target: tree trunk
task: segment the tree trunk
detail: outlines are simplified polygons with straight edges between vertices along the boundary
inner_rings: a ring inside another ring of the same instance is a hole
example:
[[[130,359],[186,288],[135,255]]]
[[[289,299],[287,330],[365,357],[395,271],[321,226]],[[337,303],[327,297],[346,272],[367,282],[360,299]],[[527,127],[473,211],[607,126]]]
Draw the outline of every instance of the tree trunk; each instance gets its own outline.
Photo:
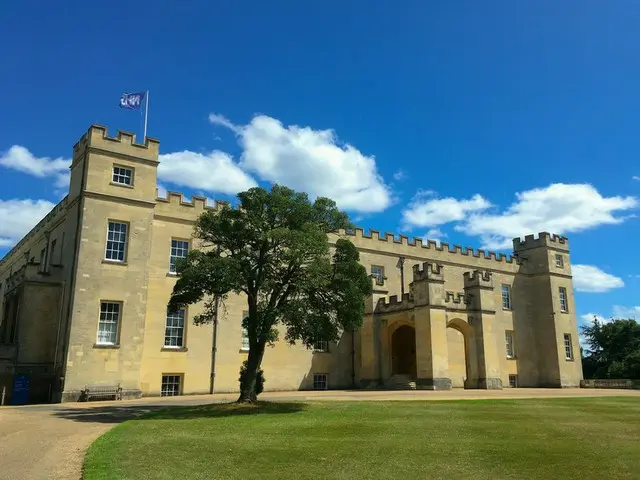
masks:
[[[240,395],[237,401],[239,403],[255,403],[257,400],[256,386],[257,374],[261,364],[264,353],[265,345],[260,345],[250,346],[247,362],[247,368],[241,379],[240,386]]]

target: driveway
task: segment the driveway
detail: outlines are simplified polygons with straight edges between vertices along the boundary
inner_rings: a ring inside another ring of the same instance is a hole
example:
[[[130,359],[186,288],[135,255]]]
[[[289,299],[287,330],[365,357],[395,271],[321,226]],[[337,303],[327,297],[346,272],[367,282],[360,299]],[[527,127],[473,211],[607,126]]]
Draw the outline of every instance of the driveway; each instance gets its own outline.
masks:
[[[16,407],[0,407],[0,480],[79,480],[84,453],[93,440],[117,424],[141,414],[157,409],[173,405],[197,405],[232,401],[237,398],[237,394],[216,394],[212,395],[144,399],[116,402],[71,403],[65,404]],[[314,392],[274,392],[261,394],[260,399],[275,401],[325,401],[438,400],[492,398],[526,398],[604,396],[635,396],[640,402],[640,391],[617,390],[551,389],[507,389],[499,391],[467,390],[434,392],[430,391],[336,391]]]

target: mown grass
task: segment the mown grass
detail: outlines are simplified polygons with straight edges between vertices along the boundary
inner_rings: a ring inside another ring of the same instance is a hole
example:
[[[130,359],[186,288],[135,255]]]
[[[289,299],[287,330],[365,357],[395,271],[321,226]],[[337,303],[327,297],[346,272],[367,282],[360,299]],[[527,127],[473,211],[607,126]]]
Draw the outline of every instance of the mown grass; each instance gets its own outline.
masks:
[[[85,480],[127,479],[297,479],[564,479],[640,478],[640,400],[636,398],[576,398],[570,399],[449,401],[437,402],[388,402],[264,403],[253,406],[231,404],[172,408],[126,422],[105,434],[90,447],[85,460]]]

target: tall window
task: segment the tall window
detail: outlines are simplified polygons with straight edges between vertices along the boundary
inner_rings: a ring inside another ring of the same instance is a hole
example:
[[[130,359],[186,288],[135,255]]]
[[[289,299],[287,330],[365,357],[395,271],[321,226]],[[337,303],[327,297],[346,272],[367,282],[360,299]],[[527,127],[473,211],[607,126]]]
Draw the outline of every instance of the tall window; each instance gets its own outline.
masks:
[[[561,268],[563,268],[563,256],[560,254],[556,254],[555,257],[555,261],[556,267]]]
[[[572,338],[570,334],[564,334],[564,340],[565,356],[566,360],[573,360],[573,351]]]
[[[328,352],[328,342],[325,340],[317,340],[314,344],[314,350],[318,352]]]
[[[169,271],[172,273],[176,273],[176,264],[178,259],[182,259],[186,258],[188,253],[189,247],[189,243],[188,241],[172,239],[171,241],[170,266]]]
[[[328,375],[324,373],[320,373],[318,374],[314,374],[313,381],[313,389],[316,390],[327,390],[328,386]]]
[[[162,375],[161,388],[161,396],[177,396],[181,394],[181,385],[182,375]]]
[[[121,304],[117,302],[101,302],[100,307],[100,316],[99,320],[97,344],[106,345],[116,345],[118,340],[118,331],[121,315]]]
[[[511,301],[511,290],[509,285],[503,284],[501,287],[502,301],[502,305],[504,310],[505,309],[509,310],[512,308]]]
[[[125,257],[127,241],[128,225],[125,223],[110,221],[108,223],[108,234],[105,255],[105,259],[110,261],[121,262],[125,262]]]
[[[506,354],[507,358],[515,358],[514,340],[514,336],[513,331],[506,331],[505,334],[506,350]]]
[[[130,186],[132,185],[133,169],[121,167],[117,166],[113,166],[113,174],[112,179],[113,183]]]
[[[372,265],[371,268],[371,275],[373,275],[374,276],[376,280],[376,284],[381,285],[385,284],[384,283],[384,267],[380,266]]]
[[[56,245],[57,241],[55,238],[51,243],[50,247],[49,264],[55,264],[54,260],[54,256],[56,252]]]
[[[564,313],[568,312],[567,292],[565,287],[561,287],[559,288],[560,310],[563,314]]]
[[[243,311],[242,315],[241,324],[241,350],[244,351],[249,351],[250,347],[248,332],[247,328],[244,327],[244,319],[249,316],[248,315],[248,311]]]
[[[165,333],[164,346],[170,348],[179,348],[184,346],[185,309],[180,309],[177,311],[171,313],[167,312],[166,320]]]
[[[514,374],[510,375],[509,376],[509,387],[512,388],[517,388],[518,386],[518,379],[517,375],[512,375]]]

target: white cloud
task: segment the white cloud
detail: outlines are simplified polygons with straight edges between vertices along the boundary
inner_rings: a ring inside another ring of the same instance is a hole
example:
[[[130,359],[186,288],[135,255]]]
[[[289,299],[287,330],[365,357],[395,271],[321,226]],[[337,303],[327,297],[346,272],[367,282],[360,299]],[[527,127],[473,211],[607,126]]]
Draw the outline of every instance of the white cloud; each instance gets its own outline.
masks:
[[[635,318],[640,320],[640,306],[634,306],[628,307],[616,305],[612,307],[613,316],[616,318]]]
[[[435,194],[429,190],[424,192],[418,192],[407,208],[403,212],[403,223],[408,227],[412,226],[425,227],[433,227],[452,222],[458,222],[464,220],[470,213],[485,210],[491,206],[491,203],[478,194],[469,199],[459,200],[451,197],[443,198],[432,198]]]
[[[622,279],[613,275],[607,273],[595,266],[576,264],[571,267],[573,276],[573,281],[576,291],[597,293],[604,292],[617,288],[623,287],[624,283]]]
[[[423,241],[425,242],[429,240],[433,240],[437,242],[439,244],[447,235],[439,229],[437,228],[433,228],[428,230],[426,234],[423,237]]]
[[[160,155],[159,159],[158,176],[159,180],[179,186],[184,186],[209,192],[217,192],[232,195],[256,186],[256,182],[235,163],[230,155],[220,151],[214,151],[208,154],[204,154],[188,151],[178,152]]]
[[[13,245],[31,230],[41,219],[45,217],[55,205],[47,200],[15,199],[9,200],[0,200],[0,247],[9,247]]]
[[[285,126],[278,120],[264,115],[255,115],[249,124],[242,126],[235,125],[221,115],[211,114],[209,118],[211,123],[229,128],[238,135],[240,144],[243,149],[240,165],[244,170],[258,175],[262,180],[281,184],[297,190],[306,191],[311,197],[324,196],[334,199],[341,208],[362,212],[377,212],[386,209],[392,202],[391,192],[378,173],[374,156],[365,155],[349,144],[341,144],[332,130],[315,130],[295,125]]]
[[[484,248],[495,249],[505,249],[511,245],[512,238],[521,237],[527,234],[545,231],[560,234],[583,231],[601,225],[622,223],[626,218],[615,214],[638,207],[638,199],[630,196],[624,197],[620,196],[604,197],[592,186],[587,184],[553,184],[543,188],[538,188],[522,192],[516,194],[516,201],[504,211],[499,213],[473,213],[462,223],[455,228],[469,235],[480,236]]]
[[[399,181],[401,181],[407,178],[407,174],[402,170],[397,170],[393,175],[394,180]]]
[[[8,151],[0,153],[0,166],[22,172],[39,178],[54,177],[55,181],[54,184],[56,188],[68,188],[69,182],[69,167],[71,163],[70,159],[60,157],[56,158],[44,157],[36,157],[25,147],[18,145],[13,145]]]
[[[640,181],[640,176],[633,176],[632,178],[633,180],[637,180]]]

